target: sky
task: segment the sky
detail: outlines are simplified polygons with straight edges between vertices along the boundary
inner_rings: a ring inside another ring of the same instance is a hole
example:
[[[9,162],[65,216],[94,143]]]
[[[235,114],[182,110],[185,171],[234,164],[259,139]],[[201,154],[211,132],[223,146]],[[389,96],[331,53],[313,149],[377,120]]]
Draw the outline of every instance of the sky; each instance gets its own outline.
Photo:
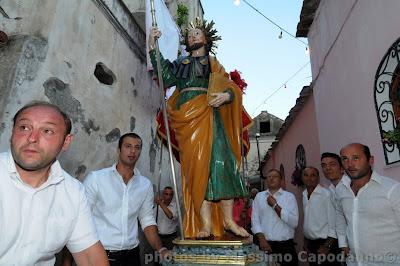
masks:
[[[306,45],[298,40],[308,43],[306,38],[295,39],[284,32],[281,39],[278,38],[281,30],[252,8],[243,1],[237,7],[232,0],[201,0],[204,11],[204,16],[207,21],[213,20],[218,33],[222,38],[218,43],[216,56],[227,72],[237,69],[248,85],[244,96],[243,103],[248,113],[254,118],[264,110],[284,120],[295,103],[303,86],[309,85],[311,81],[311,71],[309,62],[310,58],[306,51]],[[247,0],[248,3],[288,32],[295,35],[303,0]],[[304,67],[297,75],[291,78],[294,74]]]

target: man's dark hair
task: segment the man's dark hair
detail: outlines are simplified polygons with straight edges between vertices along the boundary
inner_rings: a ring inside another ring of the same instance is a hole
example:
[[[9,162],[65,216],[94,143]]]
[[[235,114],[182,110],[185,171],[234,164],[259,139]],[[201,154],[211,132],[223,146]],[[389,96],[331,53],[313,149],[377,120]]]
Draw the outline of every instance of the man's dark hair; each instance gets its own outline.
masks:
[[[120,149],[121,149],[123,141],[126,137],[130,137],[132,138],[139,139],[141,144],[141,148],[142,146],[142,140],[140,136],[138,134],[131,132],[132,133],[127,133],[123,135],[119,138],[118,147]]]
[[[368,146],[361,143],[352,143],[345,146],[346,147],[352,145],[360,145],[362,148],[362,150],[364,154],[365,155],[367,160],[369,161],[370,157],[371,159],[371,154],[370,150]],[[341,150],[342,152],[343,147]]]
[[[205,20],[201,20],[198,16],[195,20],[189,23],[190,27],[183,32],[183,43],[181,43],[187,46],[185,47],[189,47],[188,37],[189,33],[190,30],[195,29],[200,29],[203,33],[206,41],[205,48],[206,51],[215,54],[216,44],[215,42],[221,40],[221,37],[217,35],[217,30],[213,28],[214,24],[215,24],[214,21],[209,22],[209,23]]]
[[[363,151],[365,155],[367,160],[369,160],[371,157],[371,155],[369,147],[363,144],[359,144],[363,147]]]
[[[322,152],[321,159],[322,162],[322,159],[327,158],[332,158],[336,159],[340,166],[342,167],[342,162],[340,156],[337,154],[329,152],[324,152],[323,154]]]
[[[301,175],[302,177],[304,172],[307,168],[310,169],[314,169],[316,171],[317,175],[317,176],[321,176],[319,174],[319,170],[315,167],[311,166],[308,166],[304,167],[301,171]]]
[[[283,179],[283,175],[282,174],[279,170],[274,168],[275,169],[271,169],[267,171],[267,176],[270,172],[274,172],[273,171],[278,173],[280,177],[280,179]]]
[[[71,133],[72,124],[70,119],[66,113],[61,110],[58,106],[48,102],[42,101],[32,101],[24,106],[20,109],[16,113],[13,118],[13,127],[14,127],[18,118],[21,114],[21,113],[27,109],[34,107],[38,107],[42,106],[45,107],[49,107],[55,110],[56,111],[63,117],[66,128],[66,132],[65,136]]]
[[[168,189],[172,190],[174,189],[170,186],[166,186],[165,188],[164,186],[164,189]]]

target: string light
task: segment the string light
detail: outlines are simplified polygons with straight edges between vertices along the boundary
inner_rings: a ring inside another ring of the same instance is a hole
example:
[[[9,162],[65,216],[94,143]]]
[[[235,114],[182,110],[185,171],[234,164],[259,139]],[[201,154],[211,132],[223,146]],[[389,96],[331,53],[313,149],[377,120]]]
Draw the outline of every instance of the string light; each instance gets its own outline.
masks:
[[[282,27],[278,25],[278,24],[266,16],[252,5],[245,0],[242,0],[242,1],[258,13],[266,19],[271,23],[277,27],[282,31],[284,32],[296,40],[300,42],[307,47],[308,45],[308,44],[300,39],[297,38],[292,34],[286,30]],[[234,3],[236,6],[240,5],[240,0],[234,0]],[[280,34],[279,36],[281,36]]]
[[[252,116],[254,117],[255,114],[258,109],[263,105],[276,93],[282,88],[286,88],[286,84],[301,72],[310,62],[309,60],[305,65],[304,65],[298,70],[289,78],[278,88],[269,95],[264,100],[261,104],[257,106],[258,107],[254,109]]]
[[[262,16],[271,23],[280,29],[280,33],[278,36],[279,39],[282,39],[283,35],[283,31],[284,32],[291,37],[300,42],[307,47],[306,48],[305,50],[306,54],[310,54],[310,50],[307,43],[298,38],[289,32],[272,20],[266,16],[252,5],[245,0],[242,1]],[[266,98],[253,112],[253,116],[254,116],[257,110],[263,105],[276,93],[282,88],[287,88],[287,83],[303,70],[310,62],[309,60],[305,65],[304,65],[297,71],[278,88],[275,90],[269,95]],[[234,0],[234,5],[239,6],[241,1],[239,0]]]

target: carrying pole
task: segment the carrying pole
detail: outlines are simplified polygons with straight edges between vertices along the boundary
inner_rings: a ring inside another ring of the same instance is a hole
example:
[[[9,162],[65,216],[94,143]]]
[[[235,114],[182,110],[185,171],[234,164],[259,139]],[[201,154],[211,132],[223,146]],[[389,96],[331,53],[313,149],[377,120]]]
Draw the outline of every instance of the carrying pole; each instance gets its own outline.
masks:
[[[169,154],[170,164],[171,171],[174,188],[174,195],[176,200],[179,223],[180,229],[180,234],[182,241],[184,238],[184,234],[182,218],[179,195],[178,194],[178,190],[176,177],[175,170],[172,148],[170,136],[170,132],[166,107],[166,104],[164,92],[164,85],[163,81],[159,46],[157,38],[155,41],[156,58],[157,62],[157,69],[159,85],[160,90],[162,107],[163,119],[166,131],[167,141]],[[155,13],[154,0],[150,0],[151,5],[152,25],[153,27],[157,27],[156,18]]]

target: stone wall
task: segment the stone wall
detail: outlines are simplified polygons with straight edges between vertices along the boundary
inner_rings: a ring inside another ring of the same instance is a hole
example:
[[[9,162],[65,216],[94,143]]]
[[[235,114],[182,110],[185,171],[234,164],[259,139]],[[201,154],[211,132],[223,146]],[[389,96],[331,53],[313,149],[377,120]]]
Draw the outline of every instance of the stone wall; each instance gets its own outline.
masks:
[[[79,1],[59,0],[2,0],[0,4],[0,29],[8,34],[10,41],[0,49],[0,151],[8,150],[13,116],[20,107],[32,100],[45,100],[58,105],[72,118],[75,140],[69,150],[59,157],[64,168],[72,175],[81,179],[90,171],[111,165],[115,161],[118,138],[126,132],[134,131],[143,137],[143,151],[137,167],[155,183],[159,175],[159,162],[160,146],[156,137],[155,117],[160,104],[160,93],[145,65],[145,34],[139,27],[126,6],[119,0],[83,0]],[[171,183],[167,152],[164,151],[162,166],[162,185]]]

